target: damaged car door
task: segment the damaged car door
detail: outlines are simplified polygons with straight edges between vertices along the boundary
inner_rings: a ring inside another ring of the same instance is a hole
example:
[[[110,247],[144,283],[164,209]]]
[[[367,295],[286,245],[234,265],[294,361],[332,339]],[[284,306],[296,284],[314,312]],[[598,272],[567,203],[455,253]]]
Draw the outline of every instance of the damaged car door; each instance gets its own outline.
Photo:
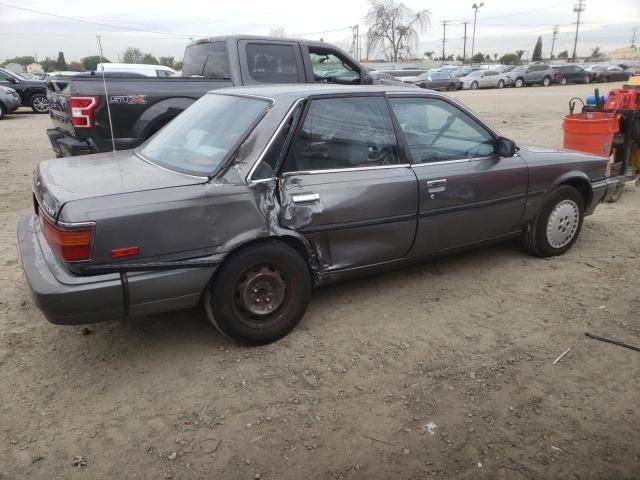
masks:
[[[305,235],[313,247],[323,270],[347,269],[402,258],[410,251],[416,232],[418,204],[417,178],[400,152],[387,102],[383,95],[316,97],[308,101],[303,119],[290,148],[280,179],[280,225]]]

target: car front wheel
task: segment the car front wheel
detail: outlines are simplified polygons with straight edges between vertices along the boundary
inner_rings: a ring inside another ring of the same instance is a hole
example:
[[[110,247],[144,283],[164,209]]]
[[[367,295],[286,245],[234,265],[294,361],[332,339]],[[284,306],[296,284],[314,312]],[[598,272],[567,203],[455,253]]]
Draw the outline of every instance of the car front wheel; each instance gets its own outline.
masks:
[[[32,110],[36,113],[44,114],[49,112],[49,104],[46,96],[42,94],[36,94],[31,97],[30,104]]]
[[[589,84],[591,80],[589,76],[587,75],[586,74],[583,80],[583,83],[588,84]]]
[[[577,239],[581,229],[584,217],[584,204],[582,196],[574,187],[564,185],[557,188],[550,194],[540,213],[527,227],[523,234],[523,244],[528,251],[539,256],[546,257],[561,255],[570,249]]]
[[[208,318],[221,333],[233,340],[250,345],[261,345],[273,342],[288,334],[299,322],[307,309],[312,289],[311,277],[307,263],[296,250],[279,241],[271,241],[244,248],[231,256],[216,273],[214,280],[205,293],[204,303]]]
[[[500,89],[502,89],[505,85],[504,81],[503,80],[499,80],[498,85],[497,83],[497,88]]]
[[[479,85],[477,81],[473,81],[470,86],[472,90],[478,89]]]
[[[550,85],[551,81],[549,77],[544,77],[542,83],[542,85],[546,87]]]
[[[516,79],[514,84],[516,88],[520,88],[524,86],[524,82],[523,79],[519,78],[517,79]]]

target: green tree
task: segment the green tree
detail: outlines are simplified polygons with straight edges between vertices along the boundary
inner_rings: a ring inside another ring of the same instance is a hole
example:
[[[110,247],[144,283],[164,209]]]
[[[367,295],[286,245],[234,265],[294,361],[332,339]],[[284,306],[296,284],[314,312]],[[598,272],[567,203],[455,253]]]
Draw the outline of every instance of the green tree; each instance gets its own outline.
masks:
[[[67,64],[65,60],[64,53],[60,51],[57,58],[55,65],[56,70],[62,71],[67,70]]]
[[[159,60],[159,64],[162,65],[166,66],[170,68],[174,68],[175,70],[175,63],[176,65],[175,58],[172,56],[160,56],[158,60]]]
[[[542,38],[543,37],[539,36],[536,42],[533,52],[532,57],[532,61],[537,62],[542,61]]]
[[[156,57],[149,53],[145,53],[147,54],[144,54],[140,62],[140,63],[145,64],[154,65],[158,65],[159,63]]]
[[[480,63],[484,62],[485,58],[485,55],[481,53],[475,53],[471,59],[472,63]]]
[[[67,66],[67,70],[71,71],[80,72],[84,71],[85,69],[82,63],[77,61],[71,61]]]
[[[516,50],[515,54],[517,55],[518,59],[518,61],[521,61],[523,56],[525,52],[524,50]]]
[[[507,65],[516,65],[520,63],[520,57],[515,53],[510,53],[504,55],[499,58],[499,62],[502,64]]]
[[[56,70],[56,60],[49,57],[47,57],[39,62],[42,66],[45,73],[51,72]]]
[[[182,70],[183,62],[181,61],[179,61],[175,63],[173,68],[178,71]]]
[[[498,59],[498,55],[499,57],[498,53],[495,53],[493,54],[494,60],[495,61],[499,60]]]
[[[110,63],[110,61],[104,57],[100,57],[99,55],[94,55],[92,56],[84,57],[80,60],[85,70],[90,71],[97,70],[97,65],[100,63]]]
[[[434,52],[432,51],[426,51],[425,53],[424,51],[424,55],[430,60],[433,58]]]
[[[19,57],[9,58],[1,64],[5,65],[11,63],[16,63],[25,66],[35,62],[35,58],[32,56],[17,56]]]
[[[144,55],[141,49],[134,47],[128,47],[123,54],[123,63],[140,63]]]
[[[562,59],[567,59],[569,56],[569,54],[567,50],[564,50],[559,53],[557,58]]]
[[[605,55],[600,51],[600,47],[596,47],[591,49],[591,53],[590,58],[592,60],[597,61],[605,58]]]

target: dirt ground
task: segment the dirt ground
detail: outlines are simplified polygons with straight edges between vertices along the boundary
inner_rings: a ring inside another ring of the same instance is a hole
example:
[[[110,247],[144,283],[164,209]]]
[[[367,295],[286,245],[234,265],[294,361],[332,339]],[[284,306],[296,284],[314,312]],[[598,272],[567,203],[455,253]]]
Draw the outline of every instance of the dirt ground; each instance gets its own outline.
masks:
[[[547,260],[530,257],[515,244],[501,245],[318,290],[302,323],[284,340],[263,348],[242,348],[221,337],[198,310],[90,326],[90,330],[49,325],[33,305],[19,265],[14,226],[31,208],[31,173],[37,161],[52,157],[45,133],[50,119],[23,111],[0,122],[0,479],[169,479],[407,479],[431,477],[453,479],[640,479],[640,353],[584,337],[587,331],[640,345],[640,191],[629,185],[618,203],[602,205],[585,223],[579,242],[565,256]],[[590,94],[592,86],[559,86],[454,93],[516,142],[561,146],[561,115],[566,112],[568,98]],[[571,351],[554,367],[551,362],[569,347]]]

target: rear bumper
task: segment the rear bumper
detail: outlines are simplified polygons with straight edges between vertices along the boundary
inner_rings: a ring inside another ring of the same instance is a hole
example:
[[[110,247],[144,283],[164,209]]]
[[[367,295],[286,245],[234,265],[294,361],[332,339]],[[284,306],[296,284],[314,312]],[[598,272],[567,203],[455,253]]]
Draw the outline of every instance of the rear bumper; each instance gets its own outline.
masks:
[[[47,129],[46,132],[52,147],[57,157],[67,157],[96,153],[99,151],[87,141],[80,140],[69,135],[57,129]]]
[[[51,323],[63,325],[77,325],[125,318],[130,315],[135,316],[152,314],[196,306],[216,267],[203,267],[151,272],[115,273],[81,276],[70,273],[41,239],[38,220],[33,214],[19,220],[17,232],[20,256],[25,276],[36,304]]]

